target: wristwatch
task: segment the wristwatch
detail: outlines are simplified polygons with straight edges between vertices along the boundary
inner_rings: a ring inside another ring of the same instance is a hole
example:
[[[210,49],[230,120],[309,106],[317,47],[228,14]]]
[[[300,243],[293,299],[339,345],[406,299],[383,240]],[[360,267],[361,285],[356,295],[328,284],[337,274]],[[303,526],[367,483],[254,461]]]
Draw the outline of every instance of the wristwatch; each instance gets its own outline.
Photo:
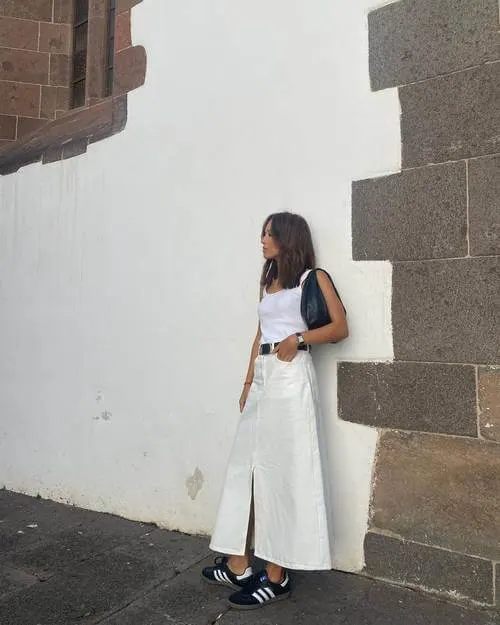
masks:
[[[296,334],[297,339],[297,343],[298,347],[305,345],[305,341],[303,336],[302,333],[298,332]]]

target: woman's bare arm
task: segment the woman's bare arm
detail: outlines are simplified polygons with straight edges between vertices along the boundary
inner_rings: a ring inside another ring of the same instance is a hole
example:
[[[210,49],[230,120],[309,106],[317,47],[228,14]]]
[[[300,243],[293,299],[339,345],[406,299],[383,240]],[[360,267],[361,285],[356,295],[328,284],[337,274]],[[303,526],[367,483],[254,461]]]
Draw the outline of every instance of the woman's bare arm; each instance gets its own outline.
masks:
[[[250,359],[239,403],[240,407],[240,412],[242,412],[244,408],[254,376],[254,364],[258,354],[261,336],[260,321],[259,323],[256,335],[252,344]],[[263,289],[261,286],[260,295],[260,299],[262,299],[263,293]]]
[[[254,362],[257,357],[261,338],[261,333],[260,322],[259,322],[255,338],[254,339],[251,350],[251,355],[246,377],[245,378],[245,384],[249,384],[253,381],[254,373]],[[262,300],[263,294],[263,288],[261,285],[260,292],[259,301]]]
[[[254,372],[254,363],[256,358],[257,358],[259,346],[260,345],[261,333],[260,324],[259,324],[256,335],[252,344],[250,360],[247,372],[245,379],[245,383],[250,385],[253,380]]]

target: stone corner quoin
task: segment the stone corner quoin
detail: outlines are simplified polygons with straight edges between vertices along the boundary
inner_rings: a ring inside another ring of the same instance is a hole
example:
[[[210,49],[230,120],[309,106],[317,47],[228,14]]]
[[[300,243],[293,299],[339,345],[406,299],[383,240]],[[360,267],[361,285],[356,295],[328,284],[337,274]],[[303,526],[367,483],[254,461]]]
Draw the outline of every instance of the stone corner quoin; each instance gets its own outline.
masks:
[[[401,106],[402,172],[352,183],[352,251],[354,260],[389,260],[392,264],[392,316],[394,363],[346,362],[338,364],[338,402],[341,419],[380,428],[377,461],[373,480],[372,517],[364,545],[368,574],[490,606],[495,602],[494,563],[500,561],[498,526],[490,520],[500,518],[500,334],[499,277],[500,225],[500,55],[497,0],[484,0],[476,3],[399,0],[369,13],[370,80],[373,89],[398,88]],[[499,573],[497,564],[496,602],[500,608]]]

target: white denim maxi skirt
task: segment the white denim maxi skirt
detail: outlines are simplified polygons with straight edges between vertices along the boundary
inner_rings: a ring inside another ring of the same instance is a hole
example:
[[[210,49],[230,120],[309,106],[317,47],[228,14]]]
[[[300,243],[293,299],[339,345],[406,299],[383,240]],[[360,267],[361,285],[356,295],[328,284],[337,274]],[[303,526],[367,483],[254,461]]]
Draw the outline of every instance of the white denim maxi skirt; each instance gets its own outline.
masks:
[[[258,356],[255,362],[254,377],[245,407],[240,419],[229,461],[215,528],[210,545],[211,550],[230,555],[244,555],[246,547],[253,488],[255,520],[254,546],[256,556],[291,569],[322,570],[331,569],[331,560],[324,486],[318,436],[318,424],[320,416],[318,387],[314,367],[310,353],[300,350],[291,362],[280,361],[275,354]]]

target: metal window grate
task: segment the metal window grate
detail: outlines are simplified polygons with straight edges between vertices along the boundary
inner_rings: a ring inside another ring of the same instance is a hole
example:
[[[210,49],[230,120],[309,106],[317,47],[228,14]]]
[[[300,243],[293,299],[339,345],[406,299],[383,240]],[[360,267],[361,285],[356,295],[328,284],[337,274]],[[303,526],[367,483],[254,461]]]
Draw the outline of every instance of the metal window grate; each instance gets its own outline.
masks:
[[[108,38],[106,72],[106,96],[112,95],[113,89],[115,54],[115,39],[116,17],[116,0],[109,0],[108,13]]]
[[[75,8],[73,30],[73,55],[71,89],[71,106],[75,108],[84,106],[86,101],[87,79],[87,63],[89,40],[89,0],[75,0]],[[112,95],[115,64],[115,38],[116,16],[116,0],[108,0],[107,13],[106,48],[105,52],[104,81],[104,96]]]
[[[72,106],[74,108],[85,105],[87,64],[88,40],[89,8],[89,0],[76,0],[75,5],[75,15],[73,35],[73,51],[72,80],[71,84]]]

